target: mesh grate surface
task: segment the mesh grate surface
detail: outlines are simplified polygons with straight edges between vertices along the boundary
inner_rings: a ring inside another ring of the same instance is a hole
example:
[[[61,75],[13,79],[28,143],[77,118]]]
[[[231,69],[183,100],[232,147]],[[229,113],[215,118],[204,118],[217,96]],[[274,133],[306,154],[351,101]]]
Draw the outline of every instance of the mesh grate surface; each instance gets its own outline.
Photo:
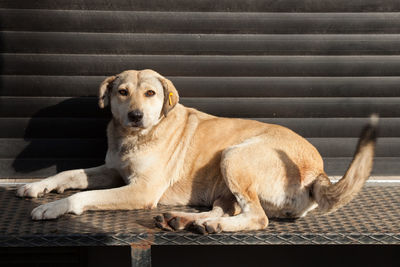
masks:
[[[197,244],[400,244],[400,186],[368,186],[360,193],[358,197],[345,207],[332,214],[324,215],[313,212],[296,221],[283,221],[271,220],[268,229],[261,231],[233,233],[225,233],[202,236],[185,231],[175,232],[163,232],[155,227],[152,218],[160,213],[173,210],[190,211],[197,211],[201,209],[188,207],[167,207],[163,206],[153,210],[113,211],[90,211],[78,216],[69,214],[56,220],[48,221],[32,221],[29,214],[33,208],[41,204],[68,196],[74,193],[70,191],[60,195],[52,193],[41,199],[22,199],[15,197],[15,188],[0,188],[0,246],[75,246],[149,244],[162,245],[178,244],[182,245]]]

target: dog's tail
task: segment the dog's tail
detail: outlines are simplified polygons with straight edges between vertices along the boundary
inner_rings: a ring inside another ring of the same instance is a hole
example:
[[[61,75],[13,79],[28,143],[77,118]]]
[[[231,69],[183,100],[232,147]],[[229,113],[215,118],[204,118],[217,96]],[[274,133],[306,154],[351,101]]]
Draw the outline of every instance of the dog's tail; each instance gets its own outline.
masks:
[[[369,124],[362,131],[355,154],[351,163],[344,176],[336,183],[332,185],[326,174],[322,174],[313,182],[311,189],[311,194],[317,203],[320,211],[327,213],[335,211],[349,202],[350,202],[361,189],[370,174],[372,169],[375,146],[377,136],[378,116],[374,114],[371,116]]]

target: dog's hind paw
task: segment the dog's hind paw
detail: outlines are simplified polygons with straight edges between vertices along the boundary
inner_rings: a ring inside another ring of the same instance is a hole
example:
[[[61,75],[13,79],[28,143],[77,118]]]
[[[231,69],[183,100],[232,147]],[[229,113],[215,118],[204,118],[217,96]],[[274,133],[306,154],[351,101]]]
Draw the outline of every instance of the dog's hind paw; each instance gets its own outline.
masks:
[[[166,231],[172,231],[181,230],[185,229],[188,223],[188,221],[184,218],[182,218],[171,213],[164,213],[164,214],[154,217],[155,225],[159,228]]]
[[[165,231],[173,231],[173,229],[169,226],[167,222],[162,215],[159,215],[154,217],[154,221],[156,226],[157,227]]]
[[[204,225],[196,224],[195,223],[191,225],[190,230],[195,233],[203,235],[206,235],[207,234],[206,227],[205,229]]]
[[[193,223],[190,229],[194,232],[202,235],[220,233],[222,230],[221,224],[218,221],[214,220],[210,220],[206,221],[202,220],[200,220]]]

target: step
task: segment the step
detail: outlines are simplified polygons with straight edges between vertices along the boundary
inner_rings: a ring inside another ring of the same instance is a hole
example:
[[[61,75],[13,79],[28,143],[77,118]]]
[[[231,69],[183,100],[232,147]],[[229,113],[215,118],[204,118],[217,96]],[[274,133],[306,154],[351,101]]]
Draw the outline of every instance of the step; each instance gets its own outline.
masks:
[[[106,0],[71,0],[67,1],[61,0],[44,0],[40,1],[22,0],[2,0],[0,3],[1,8],[49,9],[84,10],[140,10],[144,11],[148,10],[157,11],[189,11],[216,12],[214,11],[227,12],[395,12],[400,11],[400,3],[396,0],[382,0],[378,1],[374,0],[353,1],[343,0],[328,1],[326,0],[278,0],[253,0],[249,1],[237,0],[198,0],[194,1],[180,0],[137,0],[133,1],[119,0],[108,1]]]
[[[168,78],[172,81],[178,90],[181,97],[400,97],[400,77],[392,77],[388,76],[384,77],[194,77],[170,76]],[[64,97],[73,96],[77,97],[88,96],[97,96],[100,83],[107,77],[105,76],[64,76],[20,75],[2,75],[0,77],[2,84],[2,96],[57,96]]]
[[[200,97],[186,98],[182,97],[179,101],[187,107],[192,107],[204,112],[223,117],[260,118],[329,118],[341,117],[367,118],[373,113],[377,113],[381,117],[400,117],[400,97],[361,97],[347,98],[343,97],[311,98],[250,98],[246,97],[240,98],[214,98]],[[75,98],[61,97],[0,97],[0,117],[48,117],[91,118],[95,117],[111,118],[108,109],[100,109],[98,106],[98,97],[79,97]]]
[[[71,118],[67,117],[57,118],[40,117],[26,118],[0,118],[0,126],[3,130],[0,133],[0,138],[23,138],[27,139],[38,138],[106,138],[106,126],[110,120],[109,118]],[[362,128],[369,122],[369,118],[250,118],[258,121],[285,126],[304,137],[310,138],[313,137],[359,137]],[[379,138],[390,137],[400,137],[400,118],[380,118],[379,123]]]
[[[258,34],[363,34],[383,33],[387,34],[400,33],[400,16],[399,12],[377,13],[370,12],[360,13],[302,13],[278,12],[274,13],[222,12],[164,12],[142,11],[109,11],[65,10],[17,9],[0,9],[0,16],[2,20],[2,30],[11,31],[75,32],[112,32],[145,33],[215,33]]]
[[[361,55],[400,55],[400,34],[269,34],[167,34],[163,33],[157,34],[121,33],[44,32],[6,31],[1,33],[3,44],[0,48],[0,52],[7,53],[37,53],[60,54],[162,54],[189,55]]]
[[[251,77],[268,76],[281,76],[285,77],[300,76],[306,77],[325,76],[339,77],[364,76],[400,76],[400,56],[267,56],[230,56],[162,55],[90,55],[28,54],[20,54],[2,53],[3,66],[1,74],[8,75],[57,75],[89,76],[112,75],[119,73],[123,70],[133,69],[138,70],[151,68],[166,76],[205,76],[209,77],[228,76],[247,76]]]

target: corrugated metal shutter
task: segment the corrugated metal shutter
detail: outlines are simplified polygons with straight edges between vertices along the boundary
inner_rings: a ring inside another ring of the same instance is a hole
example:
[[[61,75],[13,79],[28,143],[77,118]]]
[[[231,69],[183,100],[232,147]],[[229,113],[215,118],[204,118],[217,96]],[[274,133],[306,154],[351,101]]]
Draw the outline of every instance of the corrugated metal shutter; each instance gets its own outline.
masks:
[[[130,1],[50,0],[44,1],[0,0],[1,93],[0,105],[0,178],[43,177],[65,169],[94,166],[102,163],[106,151],[105,126],[110,117],[109,112],[98,110],[96,97],[98,85],[104,77],[128,69],[152,68],[170,78],[176,85],[182,97],[183,104],[220,116],[252,118],[285,125],[309,139],[319,150],[325,159],[327,173],[331,175],[342,175],[351,158],[361,128],[371,113],[379,113],[382,118],[374,175],[400,175],[400,0],[331,1],[325,0],[206,0],[188,1],[180,0]]]

